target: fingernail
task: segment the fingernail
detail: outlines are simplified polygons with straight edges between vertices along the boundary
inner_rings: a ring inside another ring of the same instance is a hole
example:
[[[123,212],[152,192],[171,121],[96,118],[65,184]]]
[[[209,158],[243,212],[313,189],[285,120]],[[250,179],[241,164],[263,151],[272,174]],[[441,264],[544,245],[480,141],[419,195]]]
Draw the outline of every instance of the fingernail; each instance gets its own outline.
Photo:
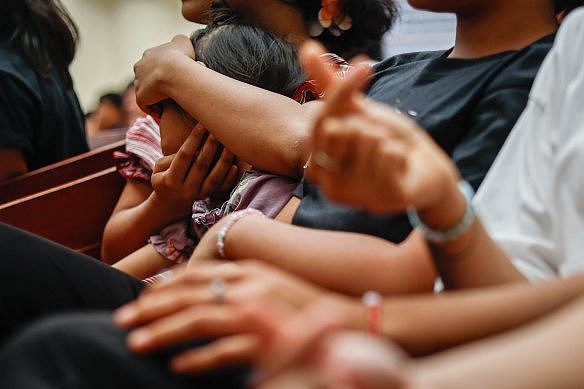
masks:
[[[131,324],[137,317],[138,313],[136,309],[130,306],[126,306],[117,310],[114,314],[113,318],[116,323],[123,326]]]
[[[130,333],[128,337],[128,343],[131,347],[136,348],[143,348],[149,346],[153,341],[153,336],[151,332],[147,330],[143,329],[139,329]]]

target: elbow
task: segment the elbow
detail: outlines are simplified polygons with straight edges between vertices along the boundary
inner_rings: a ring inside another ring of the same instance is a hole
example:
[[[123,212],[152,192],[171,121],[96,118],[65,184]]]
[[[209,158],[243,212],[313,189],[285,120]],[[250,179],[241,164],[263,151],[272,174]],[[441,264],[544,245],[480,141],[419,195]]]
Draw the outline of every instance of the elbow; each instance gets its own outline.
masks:
[[[304,166],[309,157],[308,138],[308,130],[302,129],[297,132],[294,136],[289,139],[282,149],[284,151],[281,155],[281,164],[283,169],[282,173],[291,178],[299,179],[303,177],[304,173]]]
[[[111,235],[108,226],[106,226],[102,240],[100,254],[100,259],[105,263],[111,265],[117,262],[119,258],[116,254],[116,250],[114,249]]]

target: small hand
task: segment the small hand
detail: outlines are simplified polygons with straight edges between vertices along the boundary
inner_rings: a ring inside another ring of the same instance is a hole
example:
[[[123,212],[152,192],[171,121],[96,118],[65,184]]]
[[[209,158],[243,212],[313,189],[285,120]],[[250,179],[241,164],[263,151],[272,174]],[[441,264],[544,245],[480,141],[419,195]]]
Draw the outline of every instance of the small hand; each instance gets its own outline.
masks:
[[[219,190],[233,187],[237,178],[237,167],[233,164],[235,156],[227,150],[223,150],[220,157],[213,166],[216,153],[222,147],[201,125],[197,125],[182,145],[177,153],[163,158],[157,162],[151,178],[153,190],[154,201],[172,214],[180,217],[190,213],[192,205],[194,201],[206,198],[214,194]]]

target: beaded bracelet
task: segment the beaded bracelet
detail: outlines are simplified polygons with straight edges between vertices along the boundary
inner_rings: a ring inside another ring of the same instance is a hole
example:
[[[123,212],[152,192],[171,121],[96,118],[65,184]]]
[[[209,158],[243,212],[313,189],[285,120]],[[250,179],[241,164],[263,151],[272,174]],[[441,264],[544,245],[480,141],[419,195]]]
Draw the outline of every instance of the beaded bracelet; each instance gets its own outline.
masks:
[[[266,216],[260,211],[252,208],[248,208],[240,211],[235,212],[229,216],[229,219],[223,227],[219,230],[217,234],[217,238],[216,247],[218,252],[222,259],[228,259],[228,258],[225,252],[225,241],[227,234],[232,227],[240,220],[250,215],[256,215],[264,217]]]
[[[460,191],[466,199],[466,206],[465,213],[462,218],[456,226],[448,230],[442,231],[433,229],[422,222],[415,208],[411,207],[407,210],[408,219],[413,227],[421,231],[425,237],[427,241],[434,243],[445,243],[453,240],[459,237],[471,227],[475,219],[475,214],[474,209],[472,206],[472,199],[474,195],[474,190],[468,182],[464,181],[459,181],[458,186]]]
[[[367,329],[370,334],[377,336],[381,336],[382,316],[382,307],[383,297],[378,292],[372,291],[368,291],[362,296],[362,301],[366,308],[366,317]]]

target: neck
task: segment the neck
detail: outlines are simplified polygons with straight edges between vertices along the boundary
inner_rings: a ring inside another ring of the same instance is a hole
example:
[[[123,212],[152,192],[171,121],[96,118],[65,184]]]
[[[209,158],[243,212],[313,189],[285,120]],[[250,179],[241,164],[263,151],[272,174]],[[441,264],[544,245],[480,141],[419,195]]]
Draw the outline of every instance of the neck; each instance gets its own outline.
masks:
[[[558,26],[552,8],[544,6],[527,5],[523,2],[513,0],[500,2],[503,4],[490,7],[481,12],[473,13],[462,13],[457,15],[457,33],[455,46],[449,58],[464,58],[468,59],[481,57],[506,51],[522,49],[537,40],[556,31]]]
[[[278,0],[274,1],[258,0],[252,0],[238,3],[242,4],[240,9],[253,23],[266,29],[298,46],[310,39],[308,34],[303,16],[297,9]]]

